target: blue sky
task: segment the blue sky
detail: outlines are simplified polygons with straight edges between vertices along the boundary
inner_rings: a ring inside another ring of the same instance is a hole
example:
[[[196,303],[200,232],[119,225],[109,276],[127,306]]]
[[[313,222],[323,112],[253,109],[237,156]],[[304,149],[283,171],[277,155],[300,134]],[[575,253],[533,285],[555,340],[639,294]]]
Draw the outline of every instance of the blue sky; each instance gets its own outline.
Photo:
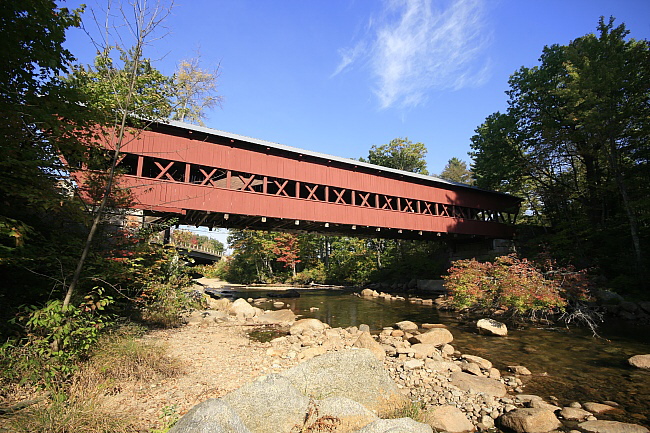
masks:
[[[600,16],[615,16],[617,23],[624,22],[635,39],[650,39],[650,0],[244,0],[177,0],[165,24],[168,34],[152,44],[147,55],[156,60],[156,66],[166,74],[173,74],[177,62],[200,51],[203,68],[213,68],[220,64],[219,93],[224,97],[223,106],[208,112],[207,127],[343,157],[365,157],[372,145],[382,145],[399,136],[427,145],[427,162],[430,173],[439,173],[453,156],[469,162],[470,137],[489,114],[506,108],[507,78],[521,66],[534,67],[545,45],[569,43],[573,39],[595,31]],[[79,30],[69,31],[67,46],[83,63],[91,62],[94,51],[87,35]],[[87,7],[102,16],[105,0],[86,0]],[[65,7],[76,7],[81,1],[58,2]],[[93,29],[90,13],[85,14],[87,28]]]

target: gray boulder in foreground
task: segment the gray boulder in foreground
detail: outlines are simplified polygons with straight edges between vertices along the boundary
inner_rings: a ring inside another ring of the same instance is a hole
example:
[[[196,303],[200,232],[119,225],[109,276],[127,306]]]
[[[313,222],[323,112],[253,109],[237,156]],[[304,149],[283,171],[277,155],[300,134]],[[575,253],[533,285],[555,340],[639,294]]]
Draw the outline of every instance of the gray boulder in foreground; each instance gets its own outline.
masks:
[[[176,423],[169,431],[169,433],[252,433],[244,424],[236,412],[226,403],[219,399],[209,399],[195,406]]]
[[[345,433],[357,430],[379,419],[375,414],[357,402],[344,397],[332,397],[317,402],[318,417],[330,416],[339,420],[336,431],[338,433]]]
[[[593,421],[589,421],[583,422],[578,425],[579,428],[589,433],[648,433],[649,431],[647,428],[640,425],[614,421],[600,420]]]
[[[353,349],[321,355],[281,373],[284,377],[288,378],[299,391],[306,395],[319,399],[330,397],[347,397],[380,414],[386,413],[402,407],[408,403],[408,399],[402,394],[385,369],[382,363],[368,349]]]
[[[353,433],[433,433],[432,429],[429,425],[417,422],[410,418],[401,418],[397,419],[380,419],[370,424]]]
[[[296,425],[302,425],[306,414],[308,410],[309,398],[301,394],[286,378],[276,374],[272,374],[245,385],[221,398],[226,403],[237,413],[246,426],[254,433],[267,433],[288,432]]]

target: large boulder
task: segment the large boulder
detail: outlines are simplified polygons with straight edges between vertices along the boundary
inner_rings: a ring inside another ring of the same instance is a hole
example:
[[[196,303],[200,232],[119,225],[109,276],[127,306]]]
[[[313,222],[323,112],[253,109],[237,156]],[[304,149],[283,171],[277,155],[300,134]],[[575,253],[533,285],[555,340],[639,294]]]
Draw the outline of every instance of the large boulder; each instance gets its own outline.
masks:
[[[586,421],[579,424],[578,427],[588,433],[648,433],[650,432],[647,428],[640,425],[606,420],[595,420],[591,421]]]
[[[176,423],[169,431],[169,433],[251,433],[251,431],[246,427],[237,413],[225,402],[219,399],[209,399],[195,406],[180,419]]]
[[[492,319],[479,319],[476,325],[480,334],[502,336],[506,336],[508,332],[506,325],[500,322],[496,321]]]
[[[481,368],[486,370],[490,370],[493,367],[492,363],[488,360],[478,356],[468,355],[463,355],[463,358],[469,362],[472,363],[476,364]]]
[[[260,314],[264,311],[259,308],[254,307],[248,303],[245,299],[239,298],[232,303],[230,307],[229,314],[236,316],[240,319],[245,319],[252,318]]]
[[[410,418],[399,418],[397,419],[380,419],[356,431],[355,433],[433,433],[432,429],[429,425],[418,422]]]
[[[575,421],[583,421],[593,414],[592,413],[580,408],[568,407],[563,407],[559,414],[563,419]]]
[[[500,427],[520,433],[544,433],[560,428],[562,425],[553,412],[545,409],[535,408],[519,408],[506,413],[498,419]]]
[[[460,409],[454,406],[444,405],[446,406],[436,406],[427,411],[424,418],[425,422],[437,431],[443,431],[451,433],[455,433],[470,432],[475,430],[475,426],[471,423]]]
[[[258,322],[266,324],[287,324],[292,323],[296,320],[296,315],[289,309],[280,309],[282,310],[267,311],[261,315],[257,318]]]
[[[315,331],[319,332],[324,330],[327,327],[324,323],[317,319],[311,318],[307,318],[305,319],[301,319],[295,322],[291,327],[289,331],[290,335],[300,335],[307,331]]]
[[[413,344],[431,344],[435,346],[442,346],[449,343],[453,342],[453,336],[449,330],[445,328],[433,328],[424,333],[413,336],[408,340]]]
[[[254,433],[276,433],[280,431],[289,431],[296,425],[302,425],[308,410],[309,398],[304,395],[285,377],[276,374],[272,374],[247,384],[221,398],[223,402],[228,404],[239,416],[246,426]]]
[[[385,358],[386,354],[382,346],[376,341],[373,338],[369,332],[362,332],[358,339],[354,342],[353,347],[370,350],[377,359],[381,361]]]
[[[315,398],[338,397],[344,397],[349,398],[380,414],[392,411],[407,404],[408,400],[389,376],[382,363],[368,349],[355,349],[343,351],[327,353],[300,364],[280,374],[292,382],[295,387],[305,394]]]
[[[635,355],[628,359],[628,363],[632,366],[638,368],[646,369],[650,369],[650,354],[645,354],[643,355]]]
[[[330,416],[339,420],[340,424],[336,427],[336,433],[345,433],[352,432],[369,424],[377,420],[378,416],[359,403],[344,397],[331,397],[318,402],[317,413],[318,417],[326,417]]]
[[[610,405],[601,403],[593,402],[586,402],[582,405],[584,409],[594,414],[598,414],[615,411],[619,412],[622,410]]]
[[[418,331],[418,325],[411,321],[405,320],[406,321],[401,321],[396,323],[395,326],[402,331],[412,333]]]
[[[434,344],[429,344],[417,343],[413,345],[412,344],[411,348],[414,352],[414,356],[417,358],[423,358],[432,357],[439,353]]]
[[[507,391],[506,387],[499,381],[485,377],[474,376],[474,375],[462,372],[455,372],[451,374],[451,384],[464,391],[475,393],[481,392],[487,394],[497,397],[502,397],[506,395]]]

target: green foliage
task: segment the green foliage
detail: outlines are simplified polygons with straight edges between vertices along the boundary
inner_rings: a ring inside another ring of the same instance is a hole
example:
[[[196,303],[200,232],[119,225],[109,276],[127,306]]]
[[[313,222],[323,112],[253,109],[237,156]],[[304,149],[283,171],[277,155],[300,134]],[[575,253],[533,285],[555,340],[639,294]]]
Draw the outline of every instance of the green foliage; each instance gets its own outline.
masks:
[[[520,68],[509,79],[509,108],[506,114],[496,113],[486,119],[472,139],[473,170],[479,186],[516,194],[526,199],[525,222],[547,226],[550,235],[542,239],[558,258],[600,268],[606,276],[613,277],[623,274],[634,274],[640,287],[644,284],[648,263],[643,251],[650,235],[648,230],[650,170],[648,166],[650,135],[650,107],[647,102],[650,91],[650,44],[632,39],[624,24],[614,26],[614,20],[601,18],[596,33],[577,38],[567,45],[544,46],[539,66]]]
[[[220,106],[223,97],[216,95],[217,87],[217,79],[220,74],[219,69],[213,70],[205,70],[200,67],[200,56],[191,59],[183,60],[179,63],[176,71],[174,75],[174,108],[171,116],[172,120],[193,123],[203,126],[205,117],[205,110],[216,106]]]
[[[117,118],[125,111],[131,116],[136,115],[144,119],[159,119],[168,117],[173,109],[171,99],[174,94],[173,78],[165,76],[153,66],[150,59],[143,58],[141,53],[135,47],[128,49],[119,47],[107,47],[97,55],[93,65],[84,66],[80,65],[75,67],[69,78],[70,83],[88,95],[89,102],[98,112],[107,116],[105,122],[109,124],[118,124]]]
[[[61,300],[51,300],[41,307],[29,306],[18,319],[23,325],[26,333],[25,341],[18,344],[6,343],[2,350],[2,369],[11,375],[5,377],[10,381],[19,380],[39,384],[55,382],[70,375],[77,367],[77,363],[87,355],[99,338],[101,330],[111,323],[111,316],[103,314],[103,310],[113,301],[111,297],[105,296],[101,288],[96,288],[92,293],[86,296],[84,302],[78,306],[69,305],[64,307]]]
[[[389,144],[379,146],[373,145],[368,155],[367,159],[361,158],[359,160],[369,163],[400,170],[427,175],[426,162],[425,157],[427,153],[427,149],[423,143],[413,143],[407,138],[397,138],[392,140]]]
[[[444,277],[445,287],[449,290],[452,304],[456,309],[477,308],[492,310],[500,309],[508,311],[514,315],[534,315],[538,313],[550,313],[562,311],[566,304],[566,300],[561,295],[561,285],[556,279],[548,279],[526,259],[520,259],[513,255],[497,257],[494,263],[489,262],[481,263],[474,259],[454,261],[448,275]]]
[[[438,177],[447,180],[467,184],[473,184],[472,172],[468,168],[466,162],[459,159],[453,156],[448,162]]]
[[[218,253],[223,253],[225,249],[223,243],[216,239],[203,235],[198,235],[188,230],[177,230],[172,230],[171,236],[173,243],[179,246],[184,246],[188,245],[208,250],[212,250]]]

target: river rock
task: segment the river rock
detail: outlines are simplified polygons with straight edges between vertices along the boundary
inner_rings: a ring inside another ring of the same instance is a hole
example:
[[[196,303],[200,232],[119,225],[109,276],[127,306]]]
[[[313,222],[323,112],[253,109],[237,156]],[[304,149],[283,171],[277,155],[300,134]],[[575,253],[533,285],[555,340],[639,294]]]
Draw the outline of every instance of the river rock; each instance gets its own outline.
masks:
[[[506,325],[500,322],[496,321],[492,319],[480,319],[476,325],[480,334],[492,335],[501,336],[506,336],[508,331]]]
[[[635,355],[628,359],[628,363],[632,366],[638,368],[646,369],[650,369],[650,354],[644,354],[642,355]]]
[[[221,398],[236,412],[247,427],[254,433],[276,433],[280,431],[289,431],[296,425],[302,425],[308,410],[309,398],[301,394],[299,390],[285,377],[276,374],[272,374],[247,384]]]
[[[374,340],[370,333],[364,330],[352,346],[358,348],[366,349],[370,350],[377,359],[381,361],[385,358],[386,354],[382,346],[378,342]]]
[[[358,329],[359,329],[360,332],[370,332],[370,328],[369,325],[365,324],[360,324]]]
[[[560,411],[559,415],[563,418],[567,420],[579,421],[583,421],[587,419],[587,417],[591,416],[591,412],[589,412],[580,408],[569,407],[565,407]]]
[[[451,374],[451,384],[464,391],[475,393],[483,392],[483,393],[498,397],[502,397],[506,395],[507,391],[505,386],[500,382],[496,380],[484,377],[480,377],[462,372],[455,372]]]
[[[453,336],[450,331],[444,328],[433,328],[421,334],[415,335],[408,340],[413,344],[421,343],[422,344],[431,344],[435,346],[442,346],[449,343],[453,342]]]
[[[587,402],[583,404],[583,408],[588,411],[594,414],[599,414],[614,411],[621,411],[618,408],[605,404],[593,402]]]
[[[487,370],[491,369],[493,365],[490,361],[480,357],[471,355],[463,355],[464,359],[471,363],[477,364],[480,368]]]
[[[429,344],[418,343],[412,345],[411,348],[414,352],[414,356],[417,358],[424,358],[431,357],[438,352],[435,345]]]
[[[519,375],[532,375],[532,374],[529,369],[524,366],[517,365],[515,366],[508,366],[509,371]]]
[[[432,429],[429,425],[418,422],[410,418],[399,418],[397,419],[380,419],[356,431],[355,433],[433,433]]]
[[[248,303],[245,299],[241,298],[235,300],[230,307],[229,314],[236,316],[240,319],[245,319],[252,318],[258,315],[261,315],[263,311],[260,308],[254,307]]]
[[[462,371],[478,376],[482,376],[481,368],[476,364],[469,362],[463,361],[460,365]]]
[[[324,323],[317,319],[311,318],[304,319],[300,319],[293,324],[289,330],[290,335],[300,335],[306,331],[322,331],[327,327]]]
[[[412,370],[421,368],[426,364],[420,359],[413,359],[406,361],[404,364],[404,369],[407,370]]]
[[[251,433],[239,416],[228,404],[220,399],[209,399],[195,406],[174,424],[168,433]]]
[[[341,422],[336,429],[336,433],[343,433],[352,432],[369,424],[379,419],[375,414],[357,402],[344,397],[331,397],[318,402],[318,417],[329,416],[336,418]]]
[[[461,367],[453,362],[447,361],[442,361],[431,359],[425,359],[425,368],[433,371],[442,372],[448,372],[446,371],[455,372],[461,372]]]
[[[372,289],[366,288],[361,291],[361,296],[370,297],[374,296],[374,292],[375,293]]]
[[[588,433],[650,433],[647,428],[640,425],[614,421],[600,420],[596,420],[592,421],[586,421],[579,424],[578,427]]]
[[[292,323],[296,320],[296,315],[289,309],[281,309],[283,310],[267,311],[257,318],[258,322],[266,324],[287,324]]]
[[[418,331],[418,325],[411,321],[402,321],[395,324],[397,328],[405,332],[413,333],[414,332]]]
[[[229,311],[232,303],[229,299],[225,298],[218,299],[208,298],[208,304],[211,309],[216,310],[225,311]]]
[[[427,411],[424,416],[424,421],[434,429],[437,431],[443,431],[451,433],[455,433],[470,432],[475,430],[474,426],[460,409],[454,406],[446,405],[444,406],[435,406]]]
[[[553,412],[544,409],[534,408],[519,408],[504,414],[498,420],[501,427],[520,433],[542,433],[557,429],[562,426],[561,422],[557,419]]]
[[[293,385],[305,394],[315,398],[334,397],[345,397],[356,401],[368,408],[379,413],[387,412],[403,406],[409,402],[392,380],[381,362],[368,349],[354,349],[335,352],[331,352],[302,363],[280,374],[289,379]]]

